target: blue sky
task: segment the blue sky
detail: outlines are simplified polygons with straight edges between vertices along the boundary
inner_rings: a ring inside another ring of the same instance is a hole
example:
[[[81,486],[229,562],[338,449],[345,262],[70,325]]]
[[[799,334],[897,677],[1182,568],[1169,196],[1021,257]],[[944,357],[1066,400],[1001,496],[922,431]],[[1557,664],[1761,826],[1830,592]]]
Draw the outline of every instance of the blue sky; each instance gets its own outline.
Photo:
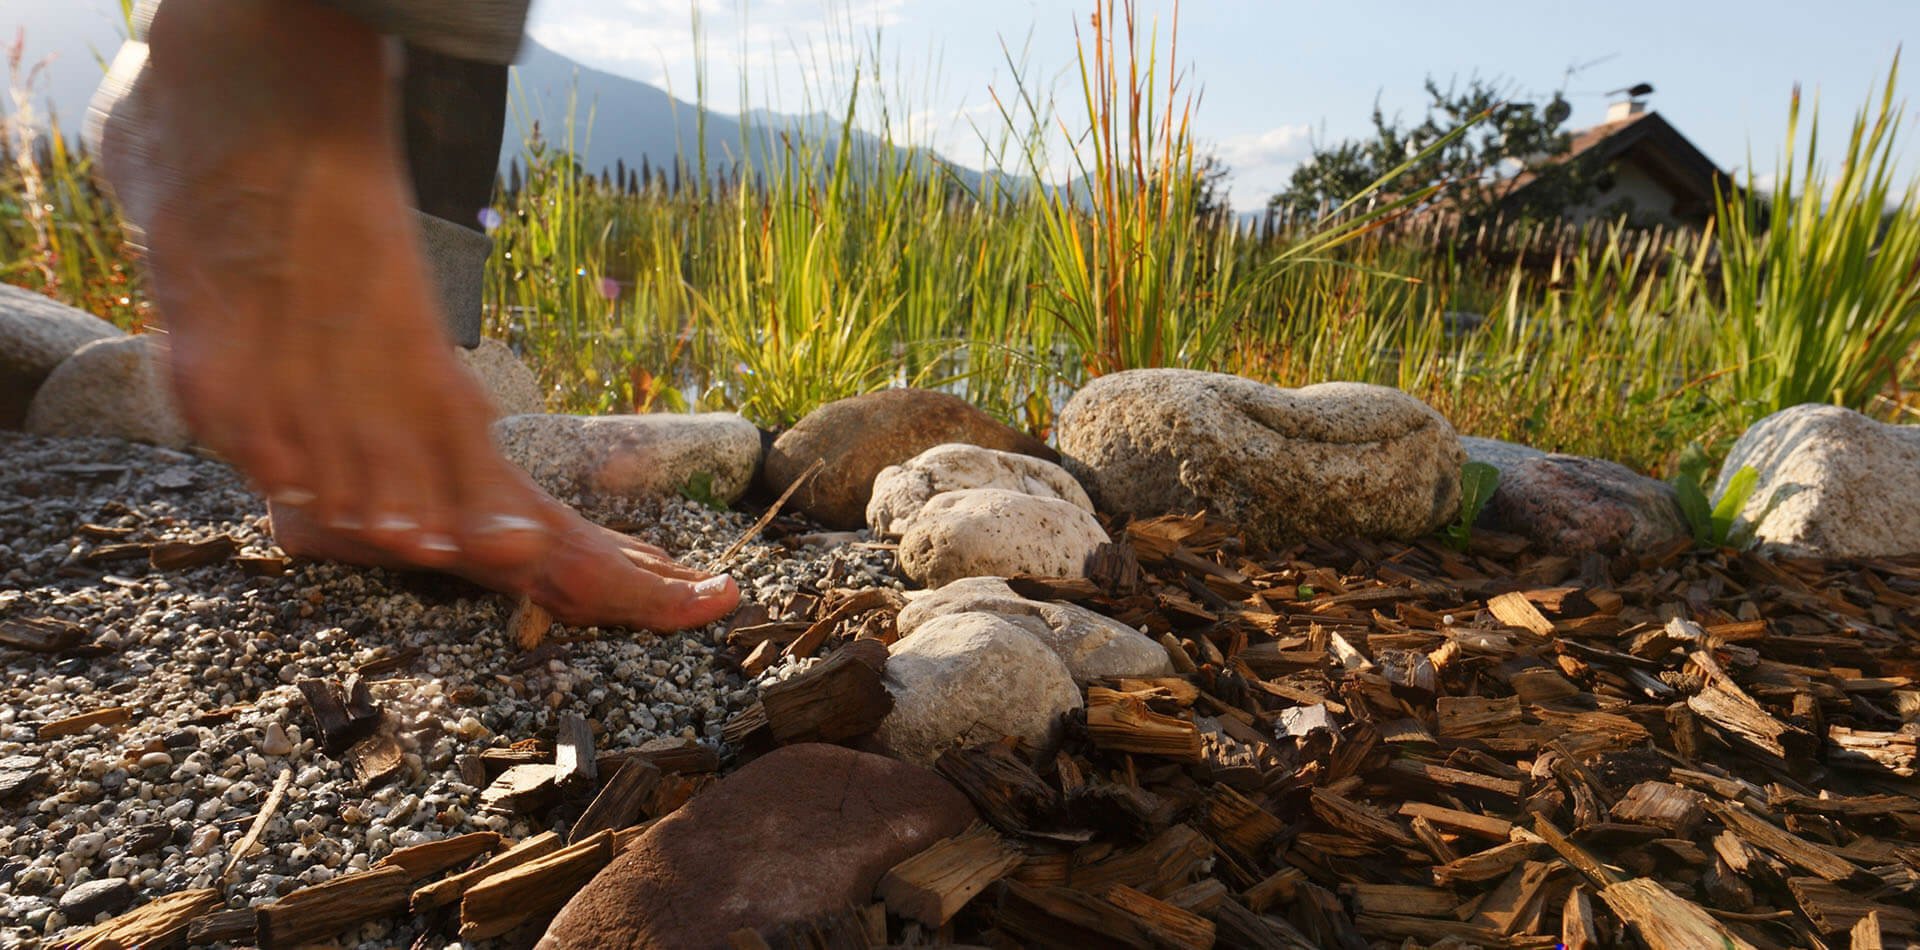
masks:
[[[1920,0],[1836,0],[1820,5],[1784,0],[1614,0],[1510,6],[1492,15],[1464,5],[1376,0],[1304,3],[1273,0],[1190,0],[1181,7],[1179,62],[1202,99],[1195,128],[1234,167],[1233,198],[1241,208],[1259,205],[1313,145],[1364,133],[1376,95],[1388,111],[1419,118],[1424,77],[1499,77],[1541,97],[1565,83],[1578,127],[1602,118],[1609,90],[1645,80],[1658,87],[1650,103],[1724,168],[1745,169],[1749,150],[1763,174],[1781,149],[1787,100],[1795,81],[1822,97],[1829,124],[1837,124],[1864,100],[1903,42],[1920,40]],[[709,104],[737,112],[742,72],[748,77],[748,104],[796,112],[837,102],[855,45],[866,48],[879,30],[885,96],[898,115],[910,104],[913,133],[961,161],[978,162],[980,146],[969,124],[995,120],[990,91],[1012,89],[1002,45],[1028,53],[1028,80],[1059,93],[1069,122],[1076,118],[1073,32],[1092,7],[1075,0],[598,0],[536,0],[532,35],[584,63],[694,94],[697,61],[690,22],[696,5],[702,18]],[[0,39],[25,25],[31,54],[58,51],[65,70],[94,69],[88,43],[110,42],[113,0],[3,0]],[[1904,168],[1919,171],[1920,101],[1908,102]],[[1173,4],[1141,0],[1141,17],[1167,27]],[[1920,43],[1909,43],[1908,74],[1920,74]],[[24,23],[10,23],[8,12],[23,9]]]

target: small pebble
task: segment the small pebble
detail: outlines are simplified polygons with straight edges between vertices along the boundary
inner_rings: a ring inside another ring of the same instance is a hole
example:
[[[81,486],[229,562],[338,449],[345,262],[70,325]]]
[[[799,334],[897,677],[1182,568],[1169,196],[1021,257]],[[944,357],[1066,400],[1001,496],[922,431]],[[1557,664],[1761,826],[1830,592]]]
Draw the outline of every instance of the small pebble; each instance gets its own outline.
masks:
[[[479,795],[489,779],[477,753],[549,730],[561,711],[605,724],[602,748],[631,748],[663,735],[717,736],[728,718],[756,701],[760,684],[717,661],[724,625],[667,638],[581,630],[539,663],[517,671],[494,661],[513,652],[500,599],[337,564],[297,563],[279,575],[253,578],[227,564],[161,574],[138,570],[109,578],[63,569],[100,545],[75,533],[83,522],[127,530],[142,541],[234,537],[244,557],[279,553],[262,527],[263,506],[229,467],[209,459],[127,442],[47,439],[0,431],[0,615],[68,618],[87,627],[106,657],[8,656],[13,691],[0,706],[0,792],[13,795],[0,813],[0,946],[34,942],[79,920],[57,907],[71,891],[130,888],[134,903],[197,886],[219,886],[231,899],[262,900],[369,866],[391,849],[486,828],[519,839],[548,829],[524,818],[481,812]],[[405,667],[376,675],[408,685],[373,685],[373,700],[396,726],[404,757],[398,780],[370,791],[335,756],[303,753],[304,702],[295,684],[309,677],[343,683],[362,663],[405,656]],[[891,584],[891,553],[846,547],[797,551],[755,541],[736,554],[730,573],[767,605],[836,587]],[[601,505],[594,519],[642,526],[637,536],[693,563],[709,563],[748,529],[751,516],[678,503]],[[36,725],[117,703],[147,711],[106,744],[102,732],[36,744]],[[243,835],[283,768],[295,776],[254,853],[223,883],[225,847]],[[425,932],[397,916],[339,937],[343,946],[410,945]],[[161,487],[153,475],[165,471],[191,491]],[[71,466],[106,475],[75,477]]]
[[[196,857],[203,857],[210,853],[221,841],[221,834],[218,827],[209,825],[200,828],[193,834],[188,847],[188,853]]]
[[[268,756],[287,756],[293,751],[293,745],[284,728],[279,723],[274,723],[267,726],[260,744],[261,753]]]

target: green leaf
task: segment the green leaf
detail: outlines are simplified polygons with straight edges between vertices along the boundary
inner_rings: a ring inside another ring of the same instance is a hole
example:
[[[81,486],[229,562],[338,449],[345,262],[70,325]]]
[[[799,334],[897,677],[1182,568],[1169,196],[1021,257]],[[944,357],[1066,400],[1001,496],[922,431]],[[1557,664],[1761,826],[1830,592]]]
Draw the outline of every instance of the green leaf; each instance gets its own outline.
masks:
[[[716,511],[725,511],[728,506],[716,497],[713,474],[705,471],[699,471],[690,476],[688,482],[679,489],[680,494],[686,498]]]
[[[1679,505],[1697,543],[1704,546],[1712,546],[1713,519],[1712,508],[1698,480],[1683,473],[1675,478],[1672,483],[1676,491]]]
[[[1500,480],[1500,470],[1487,462],[1469,461],[1463,464],[1461,472],[1461,502],[1460,521],[1468,525],[1473,524],[1492,497]]]
[[[1677,464],[1678,477],[1691,483],[1697,487],[1703,487],[1706,483],[1706,476],[1711,464],[1704,449],[1697,443],[1690,443],[1682,451]]]
[[[1714,543],[1720,545],[1728,544],[1734,522],[1745,508],[1758,483],[1758,472],[1753,466],[1743,466],[1730,478],[1727,488],[1715,506],[1711,516]]]
[[[1457,550],[1464,552],[1470,548],[1472,528],[1497,489],[1500,478],[1500,470],[1487,462],[1469,461],[1463,464],[1460,475],[1461,495],[1456,520],[1442,531],[1443,540]]]

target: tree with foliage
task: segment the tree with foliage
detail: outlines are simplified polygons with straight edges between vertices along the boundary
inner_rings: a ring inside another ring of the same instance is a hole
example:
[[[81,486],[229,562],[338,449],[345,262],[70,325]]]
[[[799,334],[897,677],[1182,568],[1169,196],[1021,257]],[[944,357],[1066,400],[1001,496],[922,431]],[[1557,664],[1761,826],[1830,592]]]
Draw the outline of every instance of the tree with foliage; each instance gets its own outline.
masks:
[[[1408,194],[1430,186],[1442,186],[1436,200],[1468,222],[1482,221],[1497,213],[1509,219],[1552,218],[1596,193],[1602,170],[1588,162],[1564,160],[1572,146],[1572,133],[1563,127],[1572,109],[1558,90],[1545,105],[1516,100],[1514,87],[1473,77],[1462,88],[1452,82],[1444,89],[1431,77],[1424,83],[1429,100],[1424,120],[1412,127],[1386,117],[1377,102],[1372,115],[1374,137],[1315,148],[1313,156],[1293,171],[1288,188],[1270,199],[1269,208],[1313,216],[1330,212],[1409,160],[1413,164],[1384,189],[1390,194]],[[1422,155],[1452,131],[1466,123],[1478,123],[1470,132]],[[1524,180],[1529,183],[1523,191],[1515,187]]]
[[[1200,156],[1194,165],[1193,174],[1195,180],[1194,197],[1195,213],[1197,217],[1210,222],[1224,219],[1230,211],[1225,186],[1232,169],[1217,152],[1209,150]]]

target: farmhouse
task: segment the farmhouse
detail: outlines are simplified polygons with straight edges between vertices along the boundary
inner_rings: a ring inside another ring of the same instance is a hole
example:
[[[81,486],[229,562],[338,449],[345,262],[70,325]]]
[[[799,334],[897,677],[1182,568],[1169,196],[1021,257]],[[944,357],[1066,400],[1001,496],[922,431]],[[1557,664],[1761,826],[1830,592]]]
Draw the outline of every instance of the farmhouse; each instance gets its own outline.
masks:
[[[1635,97],[1612,104],[1606,121],[1576,133],[1569,151],[1555,162],[1592,162],[1602,167],[1597,194],[1565,211],[1567,219],[1574,221],[1625,215],[1633,224],[1701,227],[1713,215],[1715,187],[1731,187],[1731,180],[1713,162],[1658,113],[1647,109],[1645,98]],[[1518,176],[1504,200],[1517,202],[1537,177],[1529,171]]]

